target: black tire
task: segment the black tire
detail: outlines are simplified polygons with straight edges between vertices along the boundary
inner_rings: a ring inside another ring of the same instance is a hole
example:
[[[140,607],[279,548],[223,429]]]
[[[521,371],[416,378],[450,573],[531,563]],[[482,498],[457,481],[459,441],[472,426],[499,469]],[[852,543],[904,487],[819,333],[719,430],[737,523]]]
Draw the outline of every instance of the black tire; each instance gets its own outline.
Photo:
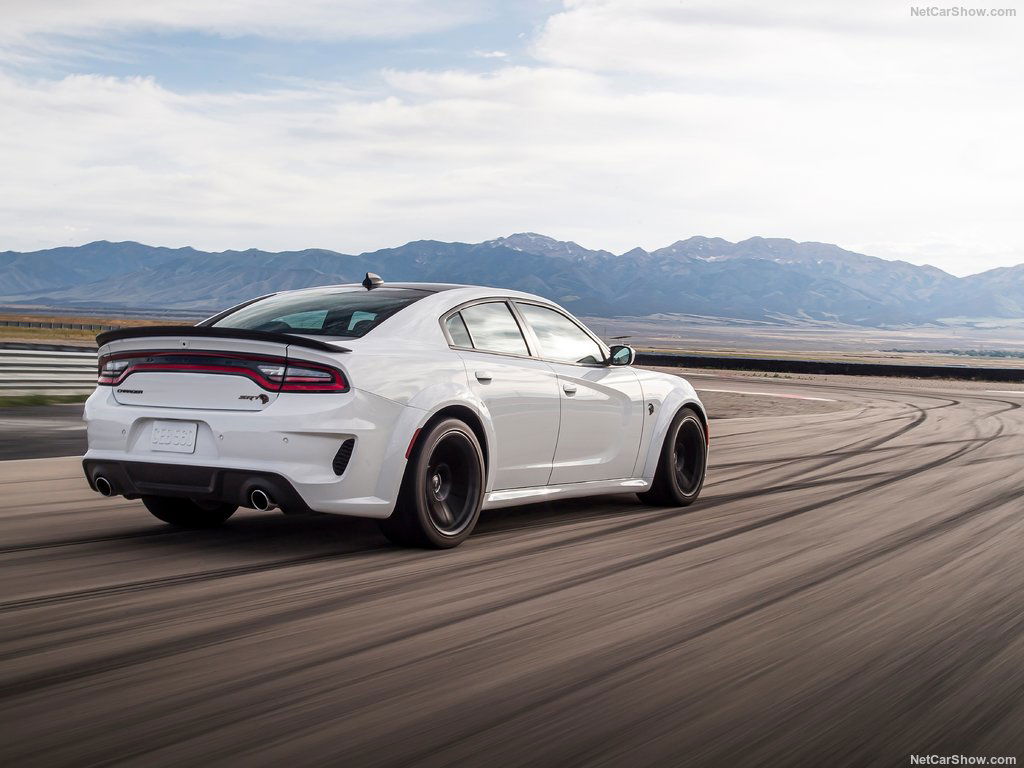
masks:
[[[693,408],[686,406],[678,411],[668,429],[652,485],[648,491],[637,494],[643,503],[655,506],[689,506],[699,497],[705,478],[707,454],[707,439],[704,424],[700,416]]]
[[[195,501],[185,498],[153,496],[143,496],[142,501],[151,514],[160,520],[171,525],[184,528],[198,529],[213,528],[223,525],[236,511],[237,506],[225,503]]]
[[[391,516],[379,523],[382,532],[393,543],[403,546],[443,549],[458,546],[470,535],[478,520],[483,500],[485,477],[484,459],[478,439],[470,427],[460,420],[449,418],[440,421],[423,432],[408,463],[396,507]]]

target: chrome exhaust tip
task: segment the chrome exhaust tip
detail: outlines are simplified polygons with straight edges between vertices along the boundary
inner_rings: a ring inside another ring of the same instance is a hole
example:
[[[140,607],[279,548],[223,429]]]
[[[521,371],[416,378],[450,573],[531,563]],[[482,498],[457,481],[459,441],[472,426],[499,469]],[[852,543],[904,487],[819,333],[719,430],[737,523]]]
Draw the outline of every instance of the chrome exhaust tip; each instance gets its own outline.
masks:
[[[114,490],[112,485],[106,477],[102,476],[98,476],[94,480],[95,489],[104,497],[110,497],[114,495]]]
[[[250,495],[250,502],[253,508],[260,511],[269,511],[277,508],[277,504],[272,499],[267,492],[261,489],[254,489]]]

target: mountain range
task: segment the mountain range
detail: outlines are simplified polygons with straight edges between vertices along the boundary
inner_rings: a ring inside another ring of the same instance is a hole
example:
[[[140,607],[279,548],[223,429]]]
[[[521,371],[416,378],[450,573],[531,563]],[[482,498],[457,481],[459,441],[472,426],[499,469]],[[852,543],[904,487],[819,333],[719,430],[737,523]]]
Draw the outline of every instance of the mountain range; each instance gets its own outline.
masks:
[[[939,269],[855,253],[830,244],[756,237],[734,243],[723,239],[695,236],[652,251],[635,248],[620,255],[533,233],[522,233],[478,243],[416,241],[397,247],[353,255],[318,249],[274,253],[260,250],[205,252],[190,248],[169,249],[130,242],[100,242],[37,251],[0,253],[0,304],[87,310],[175,309],[213,311],[257,295],[282,290],[361,280],[366,271],[377,272],[387,281],[457,282],[525,290],[553,299],[579,314],[598,318],[682,313],[749,320],[846,324],[879,327],[939,322],[946,318],[1024,318],[1024,264],[959,278]]]

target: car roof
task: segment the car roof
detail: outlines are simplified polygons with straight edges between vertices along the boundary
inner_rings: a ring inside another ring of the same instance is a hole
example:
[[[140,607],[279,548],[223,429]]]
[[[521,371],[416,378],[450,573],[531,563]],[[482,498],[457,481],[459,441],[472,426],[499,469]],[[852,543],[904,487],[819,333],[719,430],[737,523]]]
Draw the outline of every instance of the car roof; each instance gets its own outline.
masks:
[[[469,287],[475,287],[461,284],[440,283],[393,282],[393,283],[385,282],[382,287],[402,288],[413,290],[420,290],[434,293],[444,291]]]
[[[540,296],[512,289],[473,285],[446,283],[385,282],[371,290],[378,291],[412,291],[427,294],[458,293],[461,301],[481,297],[505,297],[529,299],[547,303],[554,303]],[[334,289],[366,291],[367,290],[361,283],[349,283],[315,286],[278,292],[279,293],[300,294],[308,292],[327,291]]]
[[[441,316],[466,303],[489,299],[518,299],[551,306],[561,311],[567,311],[555,302],[538,295],[504,288],[444,283],[385,282],[369,292],[394,293],[410,292],[420,295],[408,307],[395,313],[362,337],[339,337],[333,340],[353,349],[366,346],[374,347],[381,339],[388,339],[390,343],[421,346],[425,343],[448,347],[437,321]],[[285,291],[261,297],[256,301],[276,295],[339,291],[356,291],[366,293],[367,289],[360,283],[325,285]],[[207,325],[240,308],[235,307],[203,323]]]

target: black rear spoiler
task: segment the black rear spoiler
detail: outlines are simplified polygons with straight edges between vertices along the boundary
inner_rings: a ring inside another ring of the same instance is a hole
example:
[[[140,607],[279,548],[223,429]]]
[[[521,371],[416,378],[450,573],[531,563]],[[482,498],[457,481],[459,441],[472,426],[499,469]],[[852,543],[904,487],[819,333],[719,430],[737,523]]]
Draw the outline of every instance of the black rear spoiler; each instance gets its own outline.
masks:
[[[240,339],[272,342],[331,352],[350,352],[350,349],[314,339],[286,333],[234,328],[183,325],[173,326],[142,326],[106,331],[97,335],[96,340],[99,346],[120,340],[153,337],[182,337]]]

